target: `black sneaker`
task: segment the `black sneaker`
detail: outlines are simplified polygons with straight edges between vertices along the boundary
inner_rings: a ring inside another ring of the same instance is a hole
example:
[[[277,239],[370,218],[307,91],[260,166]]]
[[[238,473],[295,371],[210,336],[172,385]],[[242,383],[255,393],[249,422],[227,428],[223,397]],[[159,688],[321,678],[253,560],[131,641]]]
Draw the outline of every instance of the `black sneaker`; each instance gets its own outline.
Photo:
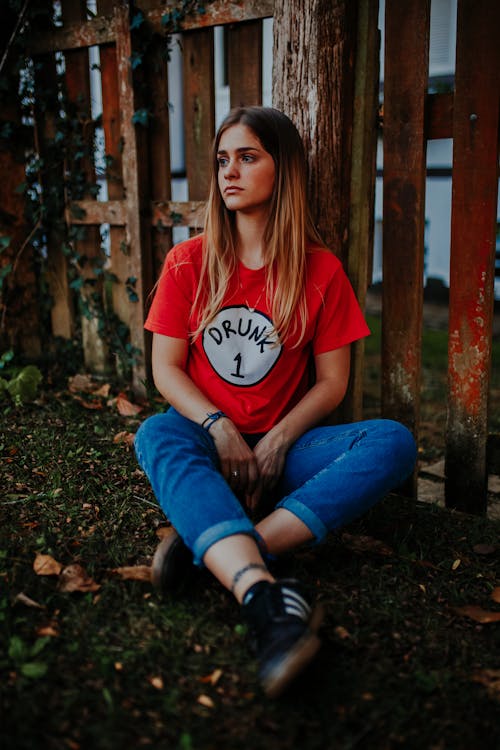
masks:
[[[153,558],[151,570],[151,580],[156,589],[163,595],[178,593],[190,579],[194,570],[192,553],[173,527],[171,532],[161,541],[156,550]]]
[[[294,678],[310,663],[320,648],[320,640],[316,632],[322,621],[322,610],[317,606],[313,612],[299,583],[294,580],[283,579],[275,582],[261,581],[251,587],[244,597],[242,608],[243,615],[253,637],[259,663],[259,676],[263,688],[267,695],[273,698],[279,696]]]

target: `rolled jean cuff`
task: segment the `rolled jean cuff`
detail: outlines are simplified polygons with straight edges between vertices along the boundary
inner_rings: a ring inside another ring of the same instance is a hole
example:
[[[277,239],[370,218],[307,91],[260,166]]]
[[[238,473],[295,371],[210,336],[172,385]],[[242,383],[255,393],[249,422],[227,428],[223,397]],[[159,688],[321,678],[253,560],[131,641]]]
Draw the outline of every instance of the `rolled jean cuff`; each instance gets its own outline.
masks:
[[[236,519],[228,521],[224,521],[212,526],[201,533],[192,545],[192,550],[194,559],[193,562],[197,565],[202,565],[203,557],[208,549],[215,543],[226,537],[238,534],[245,534],[254,537],[258,543],[258,534],[249,519]]]
[[[288,497],[277,504],[276,508],[282,507],[289,511],[299,518],[309,529],[315,538],[315,543],[320,543],[326,536],[329,530],[327,526],[323,523],[319,517],[306,506],[292,497]]]

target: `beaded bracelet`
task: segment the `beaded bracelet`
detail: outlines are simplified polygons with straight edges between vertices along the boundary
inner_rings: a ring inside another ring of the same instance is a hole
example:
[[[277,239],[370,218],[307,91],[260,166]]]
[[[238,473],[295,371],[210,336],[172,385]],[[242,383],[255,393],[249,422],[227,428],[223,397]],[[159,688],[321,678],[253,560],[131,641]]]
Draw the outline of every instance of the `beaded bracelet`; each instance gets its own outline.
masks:
[[[223,411],[218,411],[211,414],[207,413],[207,417],[206,417],[201,426],[208,432],[215,421],[219,420],[217,419],[228,417]]]

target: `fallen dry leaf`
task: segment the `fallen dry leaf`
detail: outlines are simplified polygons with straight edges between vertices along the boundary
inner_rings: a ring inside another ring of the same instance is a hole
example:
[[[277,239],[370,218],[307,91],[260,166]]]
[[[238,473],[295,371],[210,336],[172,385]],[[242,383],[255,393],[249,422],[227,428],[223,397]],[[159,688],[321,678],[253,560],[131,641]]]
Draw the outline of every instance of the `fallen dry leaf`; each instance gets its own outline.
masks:
[[[500,586],[494,588],[491,594],[491,598],[497,603],[500,603]]]
[[[58,589],[62,592],[68,593],[77,591],[82,592],[92,592],[100,589],[100,585],[96,583],[93,579],[89,577],[84,568],[78,564],[72,564],[67,566],[61,571],[58,584]]]
[[[342,626],[339,626],[335,627],[335,634],[342,640],[345,640],[351,638],[350,634],[346,628]]]
[[[500,622],[500,612],[493,612],[485,610],[482,607],[474,605],[469,605],[467,606],[454,608],[454,611],[460,615],[468,617],[481,624],[486,624],[496,622]]]
[[[102,401],[95,400],[93,401],[89,401],[77,395],[74,395],[74,400],[78,401],[83,407],[89,410],[99,410],[103,409],[103,405]]]
[[[161,676],[152,676],[147,678],[149,683],[156,689],[158,690],[162,690],[164,688],[164,684],[163,680]]]
[[[220,679],[223,673],[221,669],[215,669],[212,673],[206,676],[200,678],[200,682],[205,683],[209,683],[215,686]]]
[[[59,575],[63,567],[61,563],[57,562],[52,556],[40,553],[37,553],[33,565],[33,569],[37,575]]]
[[[37,637],[59,637],[60,633],[59,632],[58,624],[54,621],[55,622],[50,623],[45,626],[39,627],[36,631]]]
[[[75,393],[80,392],[90,393],[94,391],[96,387],[92,379],[89,375],[83,374],[78,374],[68,379],[68,388],[71,393]]]
[[[123,443],[129,446],[132,446],[134,442],[135,434],[130,432],[125,431],[121,431],[116,434],[113,439],[114,444]]]
[[[104,398],[108,398],[109,396],[110,388],[110,384],[105,384],[100,387],[97,390],[93,391],[93,395],[96,396]]]
[[[202,694],[198,696],[197,701],[199,704],[204,706],[208,708],[214,708],[215,705],[212,699],[208,696],[204,694]]]
[[[26,606],[39,609],[45,609],[44,605],[40,604],[29,597],[22,592],[19,592],[14,599],[14,604],[19,603],[23,604]]]
[[[392,556],[394,553],[392,549],[384,543],[372,537],[361,535],[355,536],[347,533],[343,533],[341,539],[343,544],[353,551],[362,553],[367,552],[371,552],[385,556]]]
[[[151,582],[151,566],[139,565],[137,566],[127,566],[111,569],[110,572],[118,575],[125,580],[133,580]]]
[[[458,568],[461,564],[461,559],[456,559],[453,563],[451,567],[452,571],[454,571],[458,569]]]
[[[129,401],[123,393],[120,393],[117,397],[116,402],[116,406],[118,411],[121,416],[135,416],[142,411],[142,407]]]

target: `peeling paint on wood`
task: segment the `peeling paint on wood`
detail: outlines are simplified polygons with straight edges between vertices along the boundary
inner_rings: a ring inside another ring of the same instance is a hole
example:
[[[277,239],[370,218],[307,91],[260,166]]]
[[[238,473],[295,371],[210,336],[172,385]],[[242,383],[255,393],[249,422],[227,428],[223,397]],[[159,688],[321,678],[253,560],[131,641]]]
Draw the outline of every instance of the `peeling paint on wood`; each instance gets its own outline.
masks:
[[[103,44],[114,41],[116,36],[114,17],[99,16],[91,20],[68,24],[63,28],[47,32],[30,40],[29,52],[34,55],[55,50],[63,51]]]
[[[487,500],[487,467],[486,454],[488,423],[488,399],[491,357],[495,239],[498,175],[497,170],[498,150],[500,70],[500,51],[497,34],[500,23],[500,6],[496,0],[460,0],[458,7],[457,36],[457,61],[454,110],[454,140],[450,280],[449,343],[449,398],[447,436],[445,495],[447,506],[473,513],[485,513]]]
[[[237,1],[225,0],[216,0],[205,5],[205,13],[188,15],[182,22],[182,30],[189,30],[219,25],[236,24],[244,22],[273,16],[274,10],[274,0],[241,0]],[[159,8],[146,11],[148,20],[155,30],[164,30],[161,21],[166,9]],[[139,8],[141,3],[137,2]]]

